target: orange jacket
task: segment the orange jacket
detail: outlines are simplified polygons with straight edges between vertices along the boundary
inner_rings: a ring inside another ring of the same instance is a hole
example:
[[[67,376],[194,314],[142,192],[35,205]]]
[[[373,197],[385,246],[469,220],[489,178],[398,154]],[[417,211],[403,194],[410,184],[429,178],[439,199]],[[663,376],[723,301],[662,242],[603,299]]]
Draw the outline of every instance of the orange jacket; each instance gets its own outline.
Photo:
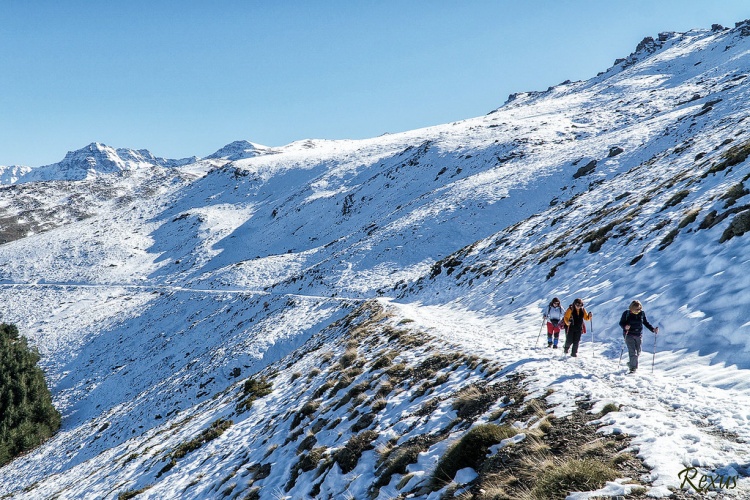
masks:
[[[566,326],[570,326],[572,319],[571,317],[573,310],[570,306],[566,311],[563,320]],[[592,315],[583,307],[583,317],[584,321],[589,321],[592,319]]]

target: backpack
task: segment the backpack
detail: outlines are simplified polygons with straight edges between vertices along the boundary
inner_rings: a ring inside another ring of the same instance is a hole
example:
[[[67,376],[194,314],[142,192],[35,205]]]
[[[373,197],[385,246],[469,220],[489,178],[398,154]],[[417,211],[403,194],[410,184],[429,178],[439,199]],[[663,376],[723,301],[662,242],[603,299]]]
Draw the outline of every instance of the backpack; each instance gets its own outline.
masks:
[[[629,319],[631,315],[631,313],[629,309],[625,311],[625,323],[629,325]],[[635,316],[638,316],[642,323],[643,317],[640,315],[644,314],[643,310],[642,310]],[[623,327],[623,334],[627,334],[627,330],[626,329],[625,331]]]
[[[631,313],[629,309],[625,311],[625,322],[628,323],[629,319]],[[643,312],[642,310],[635,316],[640,316]]]

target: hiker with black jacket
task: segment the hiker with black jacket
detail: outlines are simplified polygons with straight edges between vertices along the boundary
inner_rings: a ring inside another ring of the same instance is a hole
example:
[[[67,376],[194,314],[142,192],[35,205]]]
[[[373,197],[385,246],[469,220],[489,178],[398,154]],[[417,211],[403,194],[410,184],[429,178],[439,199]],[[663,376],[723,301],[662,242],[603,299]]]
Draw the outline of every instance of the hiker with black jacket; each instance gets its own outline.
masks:
[[[656,335],[659,331],[658,327],[654,327],[649,323],[643,310],[642,305],[638,300],[634,300],[630,305],[628,310],[624,311],[620,320],[619,324],[623,330],[623,334],[625,342],[628,348],[629,358],[629,370],[631,374],[636,371],[638,367],[638,358],[641,351],[643,326],[645,325],[648,329]]]
[[[567,354],[570,348],[570,354],[572,358],[577,356],[579,344],[582,335],[585,330],[584,320],[588,321],[592,319],[592,313],[588,311],[584,308],[583,300],[577,297],[566,311],[563,319],[566,329],[566,338],[564,346],[564,353]]]

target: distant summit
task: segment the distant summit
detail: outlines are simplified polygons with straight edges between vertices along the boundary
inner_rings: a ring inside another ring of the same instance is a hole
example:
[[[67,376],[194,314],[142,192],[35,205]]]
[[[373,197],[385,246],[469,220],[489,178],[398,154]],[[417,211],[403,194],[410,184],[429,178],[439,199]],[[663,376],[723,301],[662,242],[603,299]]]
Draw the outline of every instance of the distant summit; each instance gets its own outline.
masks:
[[[230,161],[234,161],[244,159],[251,158],[262,155],[274,153],[272,149],[262,145],[252,143],[245,140],[239,140],[228,144],[206,158],[207,159],[225,159]]]
[[[197,161],[196,157],[174,160],[157,157],[147,150],[116,149],[98,142],[94,142],[78,150],[68,152],[60,162],[35,168],[23,167],[10,167],[0,172],[0,183],[7,184],[60,180],[73,181],[82,180],[104,174],[120,174],[140,168],[156,166],[168,168],[181,166]]]
[[[94,173],[115,173],[120,172],[129,168],[131,163],[134,158],[129,158],[130,162],[120,157],[115,149],[100,143],[92,143],[87,146],[78,150],[68,152],[62,161],[56,164],[40,168],[48,172],[61,171],[65,172],[68,179],[75,180],[83,179]]]
[[[31,167],[23,166],[0,166],[0,185],[14,184],[21,178],[25,175],[29,173],[32,169]]]

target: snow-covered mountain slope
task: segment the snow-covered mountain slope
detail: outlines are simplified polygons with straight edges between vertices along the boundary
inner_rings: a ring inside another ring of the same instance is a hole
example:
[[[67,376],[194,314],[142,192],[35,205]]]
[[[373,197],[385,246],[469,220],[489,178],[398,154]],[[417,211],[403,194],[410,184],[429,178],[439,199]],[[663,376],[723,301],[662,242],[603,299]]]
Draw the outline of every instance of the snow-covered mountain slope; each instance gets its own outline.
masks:
[[[750,133],[747,129],[750,24],[741,22],[734,28],[660,34],[595,78],[517,95],[485,117],[360,141],[302,141],[273,149],[238,140],[204,159],[165,160],[148,153],[93,144],[53,165],[32,169],[0,189],[0,294],[4,321],[15,323],[39,350],[64,427],[53,440],[1,469],[0,492],[20,498],[114,498],[139,491],[142,498],[392,498],[403,495],[434,499],[465,484],[478,499],[494,479],[488,465],[467,464],[451,486],[436,485],[429,477],[448,448],[481,423],[513,423],[518,434],[491,455],[536,453],[535,440],[563,454],[546,428],[545,410],[555,428],[566,429],[568,416],[581,414],[603,436],[629,436],[617,453],[639,456],[624,460],[607,493],[665,496],[681,487],[680,471],[689,465],[740,479],[721,495],[748,495],[750,370],[746,242],[750,216]],[[537,349],[542,309],[552,296],[583,299],[595,315],[578,361]],[[632,298],[639,298],[662,334],[645,338],[655,372],[626,378],[618,361],[622,342],[616,322]],[[468,413],[457,403],[471,386],[482,403]],[[397,465],[392,449],[409,444],[408,460]],[[598,415],[607,402],[620,405],[620,411]],[[267,389],[248,405],[258,386]]]

